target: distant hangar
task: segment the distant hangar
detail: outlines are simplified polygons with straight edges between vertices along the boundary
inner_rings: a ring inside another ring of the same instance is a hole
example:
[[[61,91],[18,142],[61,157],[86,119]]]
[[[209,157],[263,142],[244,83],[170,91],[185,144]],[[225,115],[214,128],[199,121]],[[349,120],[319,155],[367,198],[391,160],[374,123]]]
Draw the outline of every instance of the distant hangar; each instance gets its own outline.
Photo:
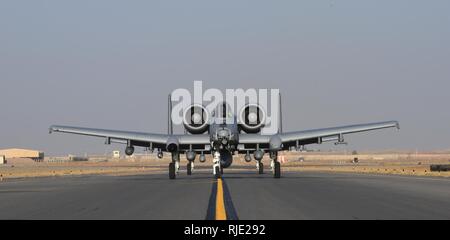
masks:
[[[0,156],[4,156],[7,160],[9,159],[26,158],[31,159],[37,162],[42,162],[44,159],[44,152],[36,150],[14,148],[10,149],[6,149],[0,150]]]

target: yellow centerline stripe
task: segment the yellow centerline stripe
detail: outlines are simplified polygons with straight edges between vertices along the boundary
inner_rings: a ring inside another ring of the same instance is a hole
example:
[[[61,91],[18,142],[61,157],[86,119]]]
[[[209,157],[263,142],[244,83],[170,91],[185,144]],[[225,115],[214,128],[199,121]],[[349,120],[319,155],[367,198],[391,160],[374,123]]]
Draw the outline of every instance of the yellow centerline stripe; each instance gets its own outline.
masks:
[[[227,216],[226,215],[224,198],[223,189],[223,184],[222,179],[219,178],[217,182],[217,186],[216,205],[216,212],[215,216],[216,220],[227,220]]]

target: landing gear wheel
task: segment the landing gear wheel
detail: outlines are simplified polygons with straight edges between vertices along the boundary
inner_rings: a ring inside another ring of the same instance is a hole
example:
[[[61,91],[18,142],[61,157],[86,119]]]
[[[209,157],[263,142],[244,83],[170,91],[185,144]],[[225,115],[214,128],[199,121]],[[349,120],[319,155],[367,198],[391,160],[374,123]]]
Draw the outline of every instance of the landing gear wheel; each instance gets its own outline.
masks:
[[[187,165],[187,175],[192,175],[192,164],[190,161]]]
[[[217,179],[221,178],[221,171],[219,166],[216,166],[215,169],[215,178]]]
[[[174,164],[173,162],[169,164],[169,179],[174,179],[176,178],[176,174],[175,163]]]
[[[264,172],[264,164],[261,162],[259,162],[258,172],[259,174],[263,174]]]
[[[281,177],[281,166],[280,162],[275,162],[274,165],[274,178],[278,178],[277,179]]]

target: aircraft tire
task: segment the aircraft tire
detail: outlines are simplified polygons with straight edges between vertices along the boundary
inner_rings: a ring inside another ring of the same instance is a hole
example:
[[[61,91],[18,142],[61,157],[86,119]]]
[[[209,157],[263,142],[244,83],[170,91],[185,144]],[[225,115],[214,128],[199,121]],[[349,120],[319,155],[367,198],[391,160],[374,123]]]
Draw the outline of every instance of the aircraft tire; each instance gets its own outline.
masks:
[[[216,166],[215,169],[215,178],[217,179],[221,178],[221,174],[220,167]]]
[[[261,162],[259,162],[259,167],[258,172],[259,174],[263,174],[264,172],[264,164]]]
[[[175,163],[173,162],[172,161],[169,165],[169,179],[174,179],[176,178],[176,174]]]
[[[278,179],[281,178],[281,166],[280,162],[275,162],[274,165],[274,178]]]
[[[190,161],[187,165],[187,175],[192,175],[192,165]]]

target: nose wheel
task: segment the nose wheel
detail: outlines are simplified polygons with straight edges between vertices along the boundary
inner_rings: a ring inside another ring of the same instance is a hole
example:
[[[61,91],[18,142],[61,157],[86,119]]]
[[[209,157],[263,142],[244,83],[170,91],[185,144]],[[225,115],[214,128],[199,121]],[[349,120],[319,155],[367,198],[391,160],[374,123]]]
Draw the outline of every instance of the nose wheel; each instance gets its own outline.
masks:
[[[216,166],[214,169],[214,176],[216,179],[220,179],[222,175],[221,172],[220,166]]]
[[[214,154],[213,165],[213,174],[216,179],[222,178],[221,177],[222,173],[223,175],[223,170],[220,164],[220,154],[219,152],[215,152]]]

